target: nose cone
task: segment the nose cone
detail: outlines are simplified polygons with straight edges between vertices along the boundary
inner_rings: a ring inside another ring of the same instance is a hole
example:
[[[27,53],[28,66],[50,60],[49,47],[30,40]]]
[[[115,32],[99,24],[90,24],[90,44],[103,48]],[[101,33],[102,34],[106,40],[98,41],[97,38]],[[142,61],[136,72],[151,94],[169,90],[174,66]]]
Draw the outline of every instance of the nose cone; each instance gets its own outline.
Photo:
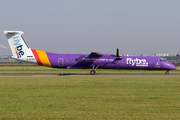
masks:
[[[169,70],[176,70],[177,68],[177,67],[170,63],[166,63],[165,66],[166,69]]]

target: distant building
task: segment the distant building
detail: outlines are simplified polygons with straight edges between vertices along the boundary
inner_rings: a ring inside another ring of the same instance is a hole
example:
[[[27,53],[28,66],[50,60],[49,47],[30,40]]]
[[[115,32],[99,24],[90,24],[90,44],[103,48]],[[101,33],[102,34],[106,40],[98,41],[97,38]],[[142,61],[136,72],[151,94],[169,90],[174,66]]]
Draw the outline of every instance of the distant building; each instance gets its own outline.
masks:
[[[180,54],[174,53],[155,53],[154,56],[161,57],[165,58],[166,60],[174,64],[180,64]]]
[[[0,56],[0,61],[11,61],[12,59],[10,55],[2,55],[4,56]]]
[[[158,57],[169,56],[177,56],[179,54],[175,53],[155,53],[154,56],[160,56]]]
[[[124,56],[131,56],[127,54],[123,54],[125,55],[121,55]]]
[[[11,57],[12,56],[6,55],[1,56],[6,59]]]

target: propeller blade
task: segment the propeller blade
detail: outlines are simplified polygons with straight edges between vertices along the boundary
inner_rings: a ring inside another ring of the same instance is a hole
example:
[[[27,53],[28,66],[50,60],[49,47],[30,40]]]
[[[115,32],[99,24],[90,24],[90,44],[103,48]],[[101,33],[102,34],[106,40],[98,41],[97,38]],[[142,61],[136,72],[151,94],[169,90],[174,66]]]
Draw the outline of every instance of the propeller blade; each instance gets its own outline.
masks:
[[[119,56],[119,49],[117,47],[116,58],[117,56],[116,60],[122,60],[122,58],[123,57]]]
[[[116,56],[119,57],[119,49],[117,48]]]

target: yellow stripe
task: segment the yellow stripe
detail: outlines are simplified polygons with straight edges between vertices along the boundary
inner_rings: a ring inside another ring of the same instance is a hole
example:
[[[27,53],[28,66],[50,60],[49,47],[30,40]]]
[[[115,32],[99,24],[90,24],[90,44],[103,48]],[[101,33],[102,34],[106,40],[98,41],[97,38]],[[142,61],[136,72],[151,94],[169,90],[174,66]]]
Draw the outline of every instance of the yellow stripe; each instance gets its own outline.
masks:
[[[43,65],[43,66],[52,67],[47,56],[46,52],[44,51],[42,51],[36,50],[37,53]]]

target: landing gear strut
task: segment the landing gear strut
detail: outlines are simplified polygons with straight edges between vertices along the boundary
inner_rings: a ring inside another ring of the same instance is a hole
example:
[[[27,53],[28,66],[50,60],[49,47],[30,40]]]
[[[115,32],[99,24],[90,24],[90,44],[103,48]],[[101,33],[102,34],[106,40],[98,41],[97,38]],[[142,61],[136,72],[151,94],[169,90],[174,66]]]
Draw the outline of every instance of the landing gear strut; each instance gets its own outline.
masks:
[[[93,65],[92,70],[90,72],[91,75],[95,75],[96,73],[96,69],[97,69],[99,65],[98,64],[95,68],[95,65]]]
[[[169,75],[169,70],[166,70],[168,71],[164,74]]]

